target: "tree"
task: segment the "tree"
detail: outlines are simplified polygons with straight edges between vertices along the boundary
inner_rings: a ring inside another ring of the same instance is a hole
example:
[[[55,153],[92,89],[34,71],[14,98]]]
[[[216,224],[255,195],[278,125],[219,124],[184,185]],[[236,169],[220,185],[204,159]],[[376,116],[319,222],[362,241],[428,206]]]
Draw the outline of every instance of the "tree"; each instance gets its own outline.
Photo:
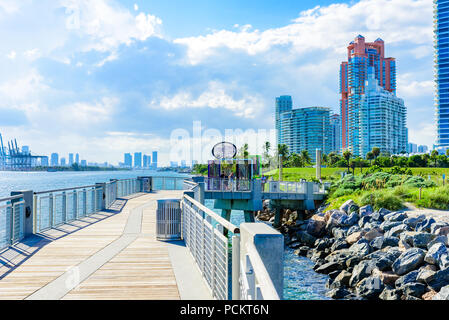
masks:
[[[437,150],[433,150],[431,153],[430,158],[433,162],[434,160],[434,167],[437,167],[437,163],[438,157],[439,154]]]
[[[372,161],[374,158],[375,157],[373,151],[372,153],[371,151],[366,154],[366,159],[370,161],[370,167],[372,163]]]
[[[371,152],[373,153],[375,161],[376,164],[378,162],[376,161],[378,156],[380,155],[380,148],[376,147],[373,147],[372,151]]]
[[[327,155],[323,153],[322,156],[322,163],[325,165],[327,165],[328,159],[328,155]]]
[[[245,143],[239,151],[240,155],[241,156],[245,159],[247,159],[249,155],[248,148],[249,150],[249,147],[247,143]]]
[[[286,144],[279,144],[278,147],[279,165],[279,181],[282,181],[282,176],[283,162],[284,160],[288,155],[289,154],[288,147]]]
[[[289,157],[288,162],[290,167],[301,167],[303,166],[303,162],[301,157],[296,153],[291,153]]]
[[[449,157],[449,147],[446,151],[446,156]]]
[[[351,151],[347,150],[346,149],[343,153],[343,156],[347,163],[348,173],[350,172],[350,160],[352,156],[352,155]]]
[[[311,159],[307,150],[302,150],[300,155],[302,160],[303,164],[306,165],[311,163]]]
[[[265,165],[268,166],[269,166],[270,161],[270,157],[269,152],[271,148],[271,143],[268,141],[266,141],[264,145],[264,155]]]

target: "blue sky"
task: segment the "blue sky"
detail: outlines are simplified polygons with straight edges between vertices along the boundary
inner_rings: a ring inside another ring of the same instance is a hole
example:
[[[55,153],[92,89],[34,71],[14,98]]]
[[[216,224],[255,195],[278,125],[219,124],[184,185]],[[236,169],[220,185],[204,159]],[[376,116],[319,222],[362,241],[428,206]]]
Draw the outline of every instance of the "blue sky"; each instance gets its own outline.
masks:
[[[346,45],[360,33],[370,42],[380,37],[386,42],[386,55],[397,58],[398,96],[403,98],[408,109],[408,122],[410,141],[431,146],[434,142],[435,133],[432,31],[432,0],[292,1],[219,1],[89,0],[0,0],[0,69],[0,131],[6,139],[16,137],[21,145],[31,145],[32,152],[41,154],[78,152],[90,161],[118,163],[126,152],[159,150],[161,162],[167,162],[171,135],[176,128],[192,131],[192,121],[201,121],[203,129],[216,129],[224,133],[224,129],[273,129],[274,97],[286,94],[292,95],[296,107],[316,105],[331,107],[335,112],[339,112],[338,77],[339,64],[346,58]]]

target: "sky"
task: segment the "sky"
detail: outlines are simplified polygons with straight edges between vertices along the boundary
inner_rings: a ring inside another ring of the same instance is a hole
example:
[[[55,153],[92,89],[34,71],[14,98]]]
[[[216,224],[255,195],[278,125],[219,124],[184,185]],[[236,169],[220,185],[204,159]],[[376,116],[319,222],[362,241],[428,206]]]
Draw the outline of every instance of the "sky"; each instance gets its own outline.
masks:
[[[404,100],[408,113],[409,141],[432,147],[435,137],[433,22],[433,0],[300,1],[294,0],[274,1],[138,0],[0,0],[0,103],[0,132],[5,140],[17,138],[19,145],[29,145],[33,154],[48,155],[54,151],[66,157],[68,153],[78,153],[90,162],[107,162],[115,164],[123,160],[123,153],[159,151],[159,163],[166,164],[175,156],[173,149],[197,143],[204,145],[206,158],[211,147],[228,130],[234,130],[234,136],[244,136],[247,130],[271,130],[266,139],[273,140],[275,96],[292,95],[294,107],[327,106],[339,114],[339,64],[347,58],[346,47],[359,33],[371,42],[380,37],[385,41],[387,55],[397,59],[397,95]],[[195,134],[194,126],[199,127],[203,136]],[[262,145],[264,138],[254,144]]]

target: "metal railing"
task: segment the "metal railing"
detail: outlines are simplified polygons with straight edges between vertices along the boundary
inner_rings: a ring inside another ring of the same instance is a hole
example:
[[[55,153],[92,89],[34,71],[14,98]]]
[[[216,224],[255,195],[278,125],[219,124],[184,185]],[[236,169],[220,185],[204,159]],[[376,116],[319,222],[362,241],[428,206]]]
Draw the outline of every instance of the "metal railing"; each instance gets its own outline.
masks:
[[[241,179],[233,179],[211,178],[205,178],[205,191],[233,192],[250,192],[252,188],[251,180]]]
[[[18,242],[23,239],[24,235],[25,211],[25,205],[23,195],[19,195],[3,199],[0,199],[0,250],[10,246]]]
[[[239,253],[238,249],[240,241],[239,232],[239,228],[234,225],[197,201],[186,195],[182,197],[182,232],[183,238],[192,255],[214,298],[221,300],[227,300],[231,298],[231,291],[235,295],[234,290],[238,288],[238,273],[235,272],[235,263],[240,264]],[[232,244],[229,243],[229,238],[223,234],[225,229],[234,234],[232,238]],[[232,250],[232,257],[229,255]],[[228,268],[230,264],[233,268]]]
[[[240,272],[240,298],[243,300],[281,300],[259,254],[253,243],[249,242],[247,244],[247,249],[245,257],[241,261]]]

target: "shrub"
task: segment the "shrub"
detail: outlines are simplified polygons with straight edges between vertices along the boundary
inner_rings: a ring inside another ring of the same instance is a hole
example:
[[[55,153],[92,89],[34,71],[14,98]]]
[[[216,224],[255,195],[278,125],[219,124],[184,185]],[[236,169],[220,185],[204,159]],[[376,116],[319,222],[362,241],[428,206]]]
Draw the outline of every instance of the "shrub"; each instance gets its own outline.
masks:
[[[390,192],[386,191],[374,191],[376,192],[366,194],[362,197],[360,201],[362,205],[366,205],[371,204],[375,210],[379,210],[380,208],[384,208],[390,210],[395,211],[403,208],[403,202],[398,196],[394,195]]]

